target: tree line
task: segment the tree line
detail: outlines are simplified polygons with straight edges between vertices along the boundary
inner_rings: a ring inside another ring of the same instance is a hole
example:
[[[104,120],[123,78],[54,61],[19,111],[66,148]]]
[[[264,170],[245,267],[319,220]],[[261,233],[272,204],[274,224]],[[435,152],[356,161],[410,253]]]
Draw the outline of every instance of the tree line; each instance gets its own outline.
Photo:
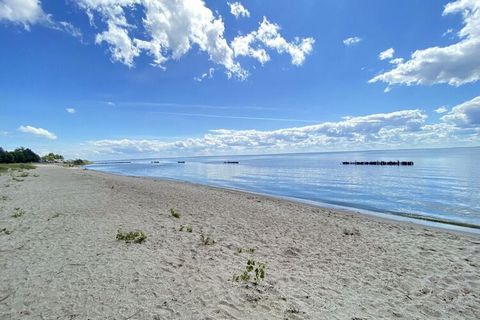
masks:
[[[21,147],[22,148],[17,148],[13,151],[7,151],[0,147],[0,163],[21,163],[40,162],[41,157],[30,149]]]

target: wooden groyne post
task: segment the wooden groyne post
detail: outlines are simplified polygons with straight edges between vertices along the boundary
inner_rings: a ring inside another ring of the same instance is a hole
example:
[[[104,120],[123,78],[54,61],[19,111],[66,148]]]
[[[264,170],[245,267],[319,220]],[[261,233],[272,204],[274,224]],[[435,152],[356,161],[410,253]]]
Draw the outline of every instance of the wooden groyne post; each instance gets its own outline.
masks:
[[[415,162],[411,161],[356,161],[348,162],[350,161],[345,161],[341,163],[344,165],[362,165],[383,166],[413,166]]]

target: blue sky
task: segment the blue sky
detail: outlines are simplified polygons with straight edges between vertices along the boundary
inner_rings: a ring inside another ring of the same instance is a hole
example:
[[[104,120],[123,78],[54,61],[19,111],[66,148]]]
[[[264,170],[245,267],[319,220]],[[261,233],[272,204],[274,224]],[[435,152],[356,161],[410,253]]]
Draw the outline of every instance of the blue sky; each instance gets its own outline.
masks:
[[[159,156],[379,149],[418,147],[478,146],[480,137],[480,0],[438,1],[318,1],[312,0],[282,1],[118,0],[0,0],[0,38],[3,44],[0,54],[0,146],[9,149],[24,145],[40,153],[57,152],[72,157],[104,159]]]

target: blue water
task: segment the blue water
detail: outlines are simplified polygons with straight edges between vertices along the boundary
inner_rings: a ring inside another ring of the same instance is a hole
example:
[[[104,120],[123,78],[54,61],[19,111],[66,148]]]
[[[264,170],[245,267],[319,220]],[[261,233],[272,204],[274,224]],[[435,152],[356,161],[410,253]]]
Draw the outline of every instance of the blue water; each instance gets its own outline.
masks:
[[[283,196],[320,203],[378,212],[386,212],[395,215],[412,215],[480,226],[480,147],[471,148],[429,149],[324,153],[241,156],[206,157],[163,159],[155,159],[161,163],[155,164],[150,162],[154,159],[134,160],[128,164],[95,164],[88,167],[90,169],[125,175],[174,179],[215,186],[232,188],[278,196]],[[414,161],[414,167],[366,166],[343,166],[341,161],[360,161],[393,160]],[[223,161],[239,161],[241,164],[224,164]],[[177,164],[178,160],[186,161],[186,164]]]

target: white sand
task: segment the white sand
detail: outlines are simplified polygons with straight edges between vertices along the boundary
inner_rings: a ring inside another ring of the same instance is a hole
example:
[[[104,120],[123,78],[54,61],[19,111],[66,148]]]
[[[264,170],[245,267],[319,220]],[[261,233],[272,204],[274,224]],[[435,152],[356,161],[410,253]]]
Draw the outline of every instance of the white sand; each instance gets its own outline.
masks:
[[[84,170],[42,166],[30,172],[24,181],[13,181],[10,174],[0,175],[0,230],[6,228],[11,234],[0,233],[0,319],[349,319],[480,319],[480,237],[442,231],[309,206],[250,194],[183,183],[114,176]],[[242,272],[249,257],[267,264],[266,280],[257,285],[232,282],[232,276]],[[143,244],[126,244],[115,239],[118,228],[144,231],[148,238]],[[200,234],[211,235],[216,244],[203,245]],[[180,220],[170,216],[169,208],[176,208],[181,214]],[[16,206],[26,211],[18,218],[11,217]],[[177,231],[181,224],[193,227],[193,233]],[[255,253],[237,253],[238,248],[256,248]]]

